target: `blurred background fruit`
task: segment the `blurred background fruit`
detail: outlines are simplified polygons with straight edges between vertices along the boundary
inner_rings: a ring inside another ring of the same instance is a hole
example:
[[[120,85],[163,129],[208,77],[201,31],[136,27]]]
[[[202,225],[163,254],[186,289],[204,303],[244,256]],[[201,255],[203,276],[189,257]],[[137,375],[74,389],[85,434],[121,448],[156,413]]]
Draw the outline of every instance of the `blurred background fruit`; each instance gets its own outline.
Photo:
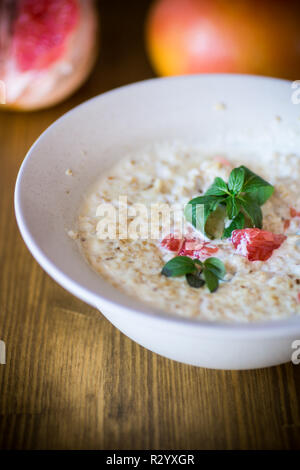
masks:
[[[97,53],[97,38],[98,20],[93,0],[0,0],[0,79],[5,85],[6,104],[1,107],[29,110],[47,107],[55,104],[67,97],[79,87],[88,76],[95,61]]]
[[[274,76],[292,79],[300,76],[300,29],[299,25],[300,11],[300,0],[157,0],[150,10],[146,26],[146,39],[149,56],[154,68],[159,75],[172,75],[202,73],[248,73]]]

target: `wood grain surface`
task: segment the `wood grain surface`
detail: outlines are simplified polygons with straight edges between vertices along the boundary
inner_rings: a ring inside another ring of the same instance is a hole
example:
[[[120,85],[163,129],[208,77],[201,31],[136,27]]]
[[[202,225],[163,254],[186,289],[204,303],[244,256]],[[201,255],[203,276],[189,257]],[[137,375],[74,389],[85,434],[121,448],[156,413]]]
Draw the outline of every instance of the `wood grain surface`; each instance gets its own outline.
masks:
[[[5,341],[7,349],[6,365],[0,365],[0,448],[5,449],[289,449],[300,448],[300,366],[287,365],[254,371],[215,371],[183,365],[158,356],[135,344],[118,331],[99,313],[65,291],[46,275],[32,257],[22,241],[15,222],[13,203],[13,192],[17,172],[27,150],[42,131],[64,112],[88,98],[117,86],[154,76],[144,53],[143,22],[149,2],[113,1],[100,3],[101,23],[101,51],[97,65],[90,79],[71,99],[52,109],[33,113],[0,113],[0,339]]]

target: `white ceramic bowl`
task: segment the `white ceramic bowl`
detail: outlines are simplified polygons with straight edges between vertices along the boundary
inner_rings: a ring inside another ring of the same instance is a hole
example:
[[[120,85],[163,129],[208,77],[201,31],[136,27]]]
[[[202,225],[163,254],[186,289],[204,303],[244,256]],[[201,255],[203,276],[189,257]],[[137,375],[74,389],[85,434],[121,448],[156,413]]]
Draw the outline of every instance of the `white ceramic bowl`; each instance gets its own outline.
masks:
[[[276,151],[300,151],[300,107],[292,103],[291,83],[287,81],[244,75],[202,75],[148,80],[120,88],[96,97],[70,111],[45,131],[29,151],[20,169],[15,190],[15,207],[17,220],[22,236],[33,256],[49,275],[71,293],[98,309],[120,330],[135,341],[154,352],[175,360],[198,366],[222,369],[248,369],[274,365],[291,360],[293,340],[300,339],[300,317],[260,324],[216,324],[173,317],[126,296],[107,283],[90,268],[66,232],[73,227],[82,195],[103,169],[112,165],[127,152],[157,140],[177,139],[201,142],[209,149],[223,151],[227,149],[260,149],[264,146]],[[72,168],[73,178],[65,175],[66,168]]]

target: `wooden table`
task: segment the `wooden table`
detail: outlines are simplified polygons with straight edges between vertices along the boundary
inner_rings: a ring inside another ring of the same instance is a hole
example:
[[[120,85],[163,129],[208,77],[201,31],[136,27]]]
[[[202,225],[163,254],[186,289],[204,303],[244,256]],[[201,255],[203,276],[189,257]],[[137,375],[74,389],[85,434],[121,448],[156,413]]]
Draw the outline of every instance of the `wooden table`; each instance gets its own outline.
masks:
[[[24,245],[16,225],[13,206],[13,190],[18,169],[27,150],[42,131],[64,112],[86,99],[114,87],[153,76],[145,55],[143,39],[143,20],[149,2],[125,2],[119,1],[101,2],[102,32],[102,48],[98,63],[91,77],[81,90],[66,102],[52,109],[28,114],[0,113],[0,339],[5,341],[7,349],[6,365],[0,365],[0,447],[24,449],[283,449],[300,448],[300,366],[287,365],[254,371],[214,371],[183,365],[155,355],[134,343],[118,331],[98,312],[66,292],[43,272]]]

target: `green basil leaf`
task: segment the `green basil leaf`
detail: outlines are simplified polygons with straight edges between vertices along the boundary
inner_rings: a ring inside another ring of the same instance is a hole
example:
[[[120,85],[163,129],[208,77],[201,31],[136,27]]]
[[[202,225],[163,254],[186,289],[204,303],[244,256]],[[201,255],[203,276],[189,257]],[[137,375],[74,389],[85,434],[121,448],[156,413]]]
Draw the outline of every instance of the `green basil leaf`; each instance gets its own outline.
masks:
[[[249,195],[249,199],[251,199],[259,205],[263,205],[272,195],[274,191],[274,187],[272,186],[264,186],[257,189],[247,193]]]
[[[231,237],[232,232],[235,230],[239,229],[243,229],[245,226],[245,217],[243,213],[241,212],[239,212],[239,213],[231,222],[229,226],[225,228],[223,234],[222,238],[227,238]]]
[[[163,268],[161,272],[161,274],[165,275],[167,277],[175,277],[180,276],[191,273],[196,273],[197,268],[195,266],[194,261],[190,258],[186,256],[176,256],[166,263]]]
[[[244,183],[242,188],[242,192],[249,193],[251,194],[251,199],[255,201],[259,205],[263,205],[270,197],[274,191],[274,187],[262,178],[254,173],[245,166],[241,166],[245,173]]]
[[[221,238],[224,229],[226,213],[226,208],[224,205],[220,204],[213,212],[211,212],[207,218],[205,226],[205,234],[208,238],[212,239],[216,239]]]
[[[214,238],[214,233],[213,227],[209,226],[207,231],[206,224],[210,216],[218,207],[224,200],[224,198],[217,196],[201,196],[191,200],[185,207],[184,212],[185,217],[188,222],[192,224],[195,228],[205,234],[210,238]],[[221,215],[220,213],[219,215],[220,209],[215,216]]]
[[[209,269],[218,279],[222,279],[224,278],[226,274],[226,270],[224,265],[222,261],[218,258],[214,257],[209,257],[211,258],[207,258],[204,262],[205,269]]]
[[[243,195],[245,196],[239,197],[240,202],[241,200],[242,207],[246,214],[251,220],[253,223],[254,227],[260,228],[261,230],[262,226],[262,221],[263,217],[261,208],[259,204],[252,200],[252,198],[249,198],[248,195]]]
[[[219,281],[217,276],[209,269],[204,269],[203,274],[206,284],[210,292],[212,292],[216,291],[219,285]]]
[[[240,192],[242,188],[244,183],[245,173],[243,167],[239,167],[232,170],[229,177],[228,186],[229,190],[233,192],[233,194],[236,194]]]
[[[205,281],[200,277],[200,273],[195,274],[191,273],[187,273],[189,274],[186,274],[186,279],[189,285],[194,288],[198,288],[202,287],[205,283]]]
[[[222,178],[218,177],[216,177],[213,183],[208,189],[205,193],[205,196],[212,195],[219,196],[223,196],[224,194],[228,194],[228,188],[226,183]]]
[[[226,199],[226,209],[227,215],[229,219],[233,219],[239,213],[241,204],[239,200],[234,196],[231,196]]]

